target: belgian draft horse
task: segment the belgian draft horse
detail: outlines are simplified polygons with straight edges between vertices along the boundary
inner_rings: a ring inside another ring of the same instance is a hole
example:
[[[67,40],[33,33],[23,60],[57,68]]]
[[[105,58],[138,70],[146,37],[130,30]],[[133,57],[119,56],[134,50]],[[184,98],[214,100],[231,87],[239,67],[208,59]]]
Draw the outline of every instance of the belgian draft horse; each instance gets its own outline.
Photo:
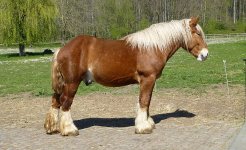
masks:
[[[56,133],[60,132],[62,136],[73,135],[78,135],[79,133],[77,128],[74,124],[70,113],[70,109],[75,95],[81,81],[88,85],[92,83],[93,81],[105,86],[115,87],[133,84],[140,84],[139,104],[135,121],[135,133],[141,134],[150,133],[155,128],[155,124],[149,113],[149,107],[155,82],[159,78],[166,63],[173,54],[181,47],[196,57],[198,61],[202,61],[206,59],[208,55],[207,45],[204,38],[204,34],[201,28],[198,24],[198,18],[193,17],[189,19],[175,20],[170,22],[154,24],[143,30],[129,35],[119,40],[109,40],[88,36],[79,36],[73,39],[54,54],[52,69],[52,87],[54,91],[51,107],[46,117],[44,126],[48,134]]]

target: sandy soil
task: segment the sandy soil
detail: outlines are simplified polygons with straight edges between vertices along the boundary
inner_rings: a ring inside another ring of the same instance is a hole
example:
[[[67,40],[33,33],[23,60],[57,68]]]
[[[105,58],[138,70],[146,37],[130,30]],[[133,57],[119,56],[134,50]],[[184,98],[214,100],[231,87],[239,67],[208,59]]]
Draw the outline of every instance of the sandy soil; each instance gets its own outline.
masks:
[[[227,149],[242,125],[244,116],[244,105],[245,95],[243,86],[234,86],[230,87],[230,95],[227,94],[227,90],[224,85],[214,85],[204,89],[201,93],[195,90],[179,89],[163,89],[154,92],[151,104],[150,111],[156,124],[156,128],[152,134],[146,135],[134,135],[134,118],[136,114],[135,109],[138,99],[138,95],[132,92],[130,86],[115,90],[117,92],[93,93],[76,97],[72,106],[72,116],[76,125],[79,129],[80,135],[76,137],[63,137],[59,135],[46,135],[43,127],[44,117],[50,105],[50,97],[35,97],[30,94],[26,93],[18,95],[9,95],[4,97],[0,97],[0,148],[27,149],[39,148],[44,149],[70,148],[99,149],[190,149]]]

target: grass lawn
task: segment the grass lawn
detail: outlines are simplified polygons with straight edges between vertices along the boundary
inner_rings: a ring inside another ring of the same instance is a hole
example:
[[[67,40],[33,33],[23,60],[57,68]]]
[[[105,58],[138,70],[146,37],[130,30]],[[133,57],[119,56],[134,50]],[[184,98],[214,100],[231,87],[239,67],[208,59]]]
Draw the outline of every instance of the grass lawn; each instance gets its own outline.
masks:
[[[209,50],[210,54],[208,60],[204,62],[199,62],[192,56],[183,50],[179,50],[169,61],[164,70],[161,78],[157,80],[157,89],[166,88],[194,88],[201,89],[205,86],[208,86],[214,84],[225,84],[226,80],[225,77],[223,60],[226,60],[227,69],[229,84],[244,84],[244,63],[242,59],[246,57],[246,42],[240,42],[236,43],[218,44],[209,45]],[[22,57],[11,57],[7,54],[2,54],[0,57],[0,96],[3,96],[7,94],[17,94],[23,92],[30,92],[37,96],[47,96],[52,93],[51,86],[50,72],[51,60],[51,55],[30,56]],[[110,91],[115,89],[103,87],[97,84],[93,84],[87,87],[83,84],[81,84],[78,93],[83,94],[95,91]]]
[[[214,84],[225,83],[226,82],[223,59],[225,60],[227,69],[229,84],[244,84],[244,65],[243,58],[246,58],[246,42],[241,42],[239,43],[235,43],[217,44],[209,45],[209,56],[207,60],[203,62],[196,61],[193,57],[183,50],[179,50],[169,61],[164,71],[162,76],[157,83],[159,87],[182,88],[186,87],[193,88],[202,87],[208,85]]]

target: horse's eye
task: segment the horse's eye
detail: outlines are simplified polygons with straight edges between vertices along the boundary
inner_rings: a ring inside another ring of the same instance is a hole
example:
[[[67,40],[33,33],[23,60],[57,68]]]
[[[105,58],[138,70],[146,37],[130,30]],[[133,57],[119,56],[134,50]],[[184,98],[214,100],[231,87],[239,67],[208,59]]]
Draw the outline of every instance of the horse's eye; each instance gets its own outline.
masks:
[[[201,36],[201,33],[197,32],[196,34],[200,36]]]

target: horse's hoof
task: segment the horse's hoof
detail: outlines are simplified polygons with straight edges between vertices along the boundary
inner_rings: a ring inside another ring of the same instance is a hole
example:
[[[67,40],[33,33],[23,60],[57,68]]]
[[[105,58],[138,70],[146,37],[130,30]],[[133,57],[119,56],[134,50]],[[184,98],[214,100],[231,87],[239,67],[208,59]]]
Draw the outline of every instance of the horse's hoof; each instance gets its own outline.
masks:
[[[140,120],[140,121],[136,119],[135,122],[135,133],[138,134],[148,134],[152,133],[153,129],[155,129],[155,124],[152,118],[151,117],[147,117],[149,118],[145,121]]]
[[[155,124],[152,124],[151,127],[152,129],[156,129]]]
[[[46,134],[55,134],[59,133],[59,129],[54,121],[50,120],[45,119],[47,120],[46,121],[44,125],[45,131],[46,129]]]
[[[54,131],[48,130],[47,129],[46,134],[50,135],[57,134],[60,132],[57,130]]]
[[[46,131],[47,132],[45,133],[50,135],[59,133],[59,131],[57,127],[55,126],[50,125],[52,124],[46,123],[45,122],[44,127]]]
[[[61,133],[62,136],[78,136],[79,135],[79,131],[77,130],[73,131],[72,131],[65,133]]]
[[[151,134],[153,130],[153,128],[149,128],[145,129],[141,129],[143,130],[135,129],[135,133],[138,134]]]
[[[156,129],[155,124],[152,118],[150,116],[148,119],[149,124],[150,124],[152,129],[155,129],[155,127]]]
[[[68,136],[78,136],[79,135],[79,131],[77,130],[73,131],[75,132],[69,133],[68,132]]]
[[[46,115],[44,126],[45,129],[47,134],[54,134],[59,133],[58,118],[58,109],[55,109],[51,107],[49,111]]]

